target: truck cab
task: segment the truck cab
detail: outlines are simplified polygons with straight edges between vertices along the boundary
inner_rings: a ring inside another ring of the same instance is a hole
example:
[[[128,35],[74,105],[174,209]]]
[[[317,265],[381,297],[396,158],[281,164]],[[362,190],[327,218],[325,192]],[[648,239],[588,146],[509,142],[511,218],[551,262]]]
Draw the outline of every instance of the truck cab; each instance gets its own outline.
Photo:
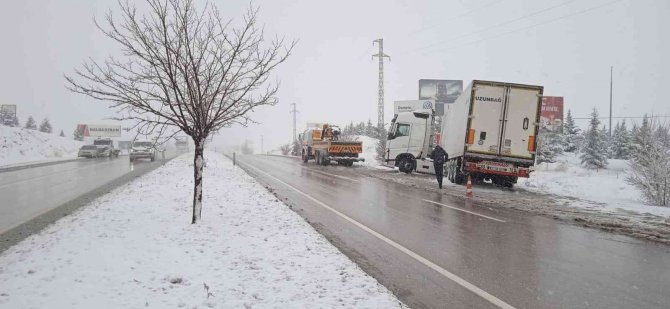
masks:
[[[423,109],[410,112],[402,112],[397,114],[392,121],[388,136],[387,137],[385,162],[388,167],[398,167],[401,172],[410,173],[415,170],[429,172],[432,168],[432,164],[426,164],[425,160],[430,153],[430,144],[432,131],[431,128],[433,121],[433,111],[430,109]]]

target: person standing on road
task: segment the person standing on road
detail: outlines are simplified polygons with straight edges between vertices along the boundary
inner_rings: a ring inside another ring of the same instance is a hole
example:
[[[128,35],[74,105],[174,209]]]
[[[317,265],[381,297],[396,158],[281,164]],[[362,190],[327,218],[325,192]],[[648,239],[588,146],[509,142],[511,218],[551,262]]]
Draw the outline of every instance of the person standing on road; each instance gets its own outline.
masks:
[[[440,145],[436,145],[431,153],[430,157],[432,158],[436,176],[439,187],[441,190],[442,186],[444,164],[448,158],[448,156],[446,152]]]

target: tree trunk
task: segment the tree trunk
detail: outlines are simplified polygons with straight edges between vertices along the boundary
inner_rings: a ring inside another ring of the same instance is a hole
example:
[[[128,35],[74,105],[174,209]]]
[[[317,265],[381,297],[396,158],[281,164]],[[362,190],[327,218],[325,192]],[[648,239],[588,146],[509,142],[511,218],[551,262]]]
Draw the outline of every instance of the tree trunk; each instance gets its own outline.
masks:
[[[194,141],[195,145],[194,166],[194,186],[193,207],[192,224],[198,223],[201,219],[202,201],[203,181],[204,149],[204,145],[203,141]]]

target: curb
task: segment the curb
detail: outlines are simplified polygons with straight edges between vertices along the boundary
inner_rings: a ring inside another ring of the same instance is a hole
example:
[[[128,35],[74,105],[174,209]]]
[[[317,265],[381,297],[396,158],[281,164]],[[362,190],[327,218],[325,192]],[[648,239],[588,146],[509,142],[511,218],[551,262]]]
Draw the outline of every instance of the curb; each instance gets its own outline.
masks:
[[[32,168],[46,166],[59,164],[72,162],[85,159],[77,158],[75,159],[71,159],[52,161],[36,163],[30,164],[30,163],[22,165],[12,166],[0,167],[0,173],[13,171]]]

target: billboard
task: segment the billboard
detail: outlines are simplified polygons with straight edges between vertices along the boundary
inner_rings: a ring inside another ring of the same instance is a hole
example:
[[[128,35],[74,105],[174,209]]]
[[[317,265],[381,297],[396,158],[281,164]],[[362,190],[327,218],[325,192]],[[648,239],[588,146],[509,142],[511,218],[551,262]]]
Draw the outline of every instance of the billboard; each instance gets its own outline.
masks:
[[[463,80],[445,80],[423,79],[419,79],[419,100],[432,100],[438,103],[453,103],[463,91]]]
[[[121,125],[108,125],[86,124],[78,124],[77,129],[82,132],[84,137],[121,137]]]
[[[541,125],[550,129],[558,128],[562,126],[563,122],[564,97],[542,96],[541,115]]]
[[[12,126],[18,126],[18,121],[16,117],[16,113],[17,107],[16,105],[0,105],[0,123],[5,125]]]

